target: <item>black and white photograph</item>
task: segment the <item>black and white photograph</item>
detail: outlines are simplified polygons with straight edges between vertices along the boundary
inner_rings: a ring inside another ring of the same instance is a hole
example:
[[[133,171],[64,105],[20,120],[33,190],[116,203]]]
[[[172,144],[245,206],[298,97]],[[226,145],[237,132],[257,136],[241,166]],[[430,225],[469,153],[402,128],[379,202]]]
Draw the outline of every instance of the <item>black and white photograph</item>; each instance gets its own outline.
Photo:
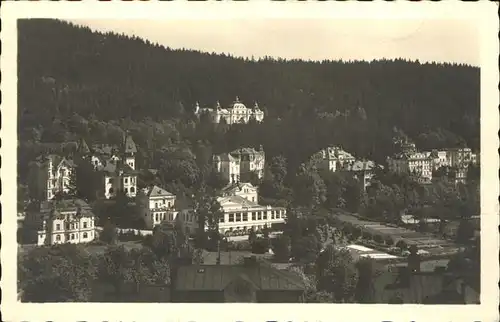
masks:
[[[14,112],[2,108],[4,124],[10,122],[16,133],[2,136],[2,181],[11,198],[1,195],[5,218],[17,212],[17,226],[11,225],[12,240],[1,238],[15,251],[12,277],[18,305],[61,303],[163,303],[388,304],[452,305],[478,307],[498,298],[498,292],[485,297],[484,264],[498,258],[498,103],[485,105],[484,37],[478,19],[431,14],[412,18],[394,15],[391,20],[374,17],[253,16],[241,6],[235,18],[207,6],[211,18],[182,16],[150,19],[130,16],[91,16],[101,5],[79,16],[57,14],[15,18],[15,59]],[[494,320],[498,314],[491,306],[473,319]],[[12,156],[6,155],[5,143],[12,147]],[[493,60],[490,73],[499,74]],[[497,90],[498,79],[487,91]]]

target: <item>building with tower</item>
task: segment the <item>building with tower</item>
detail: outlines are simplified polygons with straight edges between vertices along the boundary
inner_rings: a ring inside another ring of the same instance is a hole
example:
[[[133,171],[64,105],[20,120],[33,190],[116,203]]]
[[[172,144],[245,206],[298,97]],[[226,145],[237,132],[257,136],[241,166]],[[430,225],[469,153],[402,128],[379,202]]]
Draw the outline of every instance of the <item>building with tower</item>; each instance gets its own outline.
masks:
[[[122,145],[119,149],[110,149],[107,157],[102,154],[93,154],[93,160],[98,160],[95,166],[95,168],[101,176],[101,184],[102,194],[105,199],[110,199],[115,197],[122,191],[127,197],[132,198],[136,197],[137,191],[137,182],[138,172],[136,169],[136,158],[137,148],[131,136],[127,133],[124,137]]]
[[[231,106],[225,108],[221,106],[220,102],[217,102],[214,108],[210,108],[206,107],[201,108],[198,102],[196,103],[195,110],[195,115],[199,116],[203,114],[207,114],[214,123],[220,123],[222,119],[228,124],[248,123],[252,118],[258,122],[262,122],[264,118],[264,113],[259,107],[258,103],[255,101],[253,108],[247,108],[240,100],[237,96],[236,99]]]
[[[28,183],[29,194],[31,200],[45,201],[53,199],[56,195],[68,193],[70,189],[71,177],[76,169],[76,163],[71,156],[65,157],[53,154],[44,155],[46,154],[40,156],[29,164]]]

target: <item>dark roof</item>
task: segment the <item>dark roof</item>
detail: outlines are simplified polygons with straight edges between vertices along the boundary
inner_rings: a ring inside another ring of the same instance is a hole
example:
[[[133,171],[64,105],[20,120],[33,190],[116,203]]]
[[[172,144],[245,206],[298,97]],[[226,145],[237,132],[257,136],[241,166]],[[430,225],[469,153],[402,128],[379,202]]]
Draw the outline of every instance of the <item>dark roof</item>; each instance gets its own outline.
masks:
[[[110,156],[117,151],[118,151],[118,148],[115,146],[104,144],[96,144],[92,146],[92,149],[95,154],[98,154]]]
[[[392,298],[397,297],[401,298],[404,303],[409,303],[420,304],[424,303],[441,304],[458,304],[463,302],[463,296],[456,291],[456,285],[459,280],[457,276],[454,276],[447,273],[433,272],[414,273],[409,275],[408,284],[401,283],[400,274],[396,271],[384,272],[375,279],[374,286],[376,293],[376,303],[388,303]]]
[[[73,159],[62,156],[55,154],[51,154],[47,155],[41,155],[36,158],[31,164],[34,164],[38,166],[42,166],[44,164],[48,161],[51,161],[54,168],[55,169],[62,163],[67,163],[65,164],[69,167],[76,167],[76,163]]]
[[[107,161],[105,166],[100,170],[111,174],[116,174],[120,171],[123,171],[124,175],[125,174],[133,175],[138,173],[127,164],[121,161],[111,162],[113,161]]]
[[[127,153],[135,153],[137,152],[137,148],[135,143],[130,135],[127,135],[127,136],[124,143],[124,152]]]
[[[154,185],[155,186],[151,186],[145,189],[145,194],[150,197],[161,196],[167,196],[169,197],[174,196],[174,195],[166,190]]]
[[[239,191],[244,187],[249,187],[255,189],[255,187],[250,183],[242,183],[239,182],[235,183],[230,183],[223,188],[222,189],[222,193],[225,194],[233,194]]]
[[[90,150],[86,142],[82,137],[77,144],[77,151],[83,154],[89,154],[90,152]]]
[[[66,199],[50,201],[44,201],[40,203],[40,212],[43,214],[47,214],[54,210],[54,214],[57,215],[62,212],[67,212],[80,210],[82,216],[87,216],[91,217],[94,216],[92,209],[89,204],[83,200],[74,198],[72,199]]]
[[[243,279],[251,282],[257,288],[261,290],[288,290],[301,291],[306,288],[300,277],[290,272],[283,271],[270,267],[256,264],[251,266],[239,265],[197,265],[183,266],[178,269],[175,286],[177,290],[191,291],[214,290],[222,290],[232,282],[238,279]]]

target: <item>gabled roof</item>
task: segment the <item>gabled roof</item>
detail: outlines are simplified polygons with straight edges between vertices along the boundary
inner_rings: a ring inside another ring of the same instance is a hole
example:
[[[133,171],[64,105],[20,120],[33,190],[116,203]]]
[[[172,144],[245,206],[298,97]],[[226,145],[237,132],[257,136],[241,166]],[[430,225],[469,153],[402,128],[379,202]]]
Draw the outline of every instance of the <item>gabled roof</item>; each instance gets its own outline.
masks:
[[[253,202],[252,202],[240,196],[227,196],[225,197],[219,197],[218,200],[219,204],[220,203],[221,207],[227,206],[238,205],[242,207],[254,208],[255,207],[265,207]]]
[[[228,153],[221,153],[223,154],[214,155],[213,158],[214,161],[219,161],[234,162],[238,162],[239,160],[239,158],[235,157]]]
[[[305,291],[305,286],[300,277],[290,272],[282,271],[267,266],[255,264],[251,266],[239,265],[199,265],[181,266],[178,270],[175,286],[177,290],[192,291],[223,290],[234,281],[241,279],[248,281],[258,289],[263,290],[300,291]]]
[[[31,164],[35,164],[39,166],[41,166],[47,162],[51,160],[53,168],[54,169],[58,168],[61,165],[65,165],[71,168],[77,166],[73,159],[69,159],[65,157],[54,154],[51,154],[47,155],[42,155],[36,158]]]
[[[230,183],[222,189],[223,194],[227,194],[236,193],[240,191],[245,187],[252,189],[257,189],[250,183]]]
[[[71,168],[73,168],[77,166],[77,165],[73,159],[71,159],[63,158],[57,166],[58,167],[62,165],[65,165]]]
[[[242,148],[234,150],[235,151],[230,152],[231,155],[241,155],[245,154],[250,155],[262,154],[264,152],[262,151],[258,151],[253,148],[251,148],[245,147],[247,148]]]
[[[114,146],[106,144],[94,144],[93,146],[92,144],[92,149],[95,155],[105,155],[109,156],[119,149],[115,146]]]
[[[155,185],[156,186],[151,186],[145,189],[145,194],[149,197],[173,197],[174,195],[166,190]]]
[[[85,201],[80,199],[73,198],[71,199],[54,200],[48,201],[44,201],[40,203],[40,212],[45,215],[49,215],[52,211],[52,215],[57,216],[64,212],[69,212],[76,211],[80,210],[80,214],[83,216],[90,217],[94,216],[92,209]]]
[[[352,171],[366,171],[373,170],[375,167],[376,166],[374,162],[372,161],[356,161],[352,164],[350,164],[347,166],[347,170]]]
[[[98,170],[111,174],[118,174],[122,170],[124,174],[135,175],[137,174],[137,171],[133,169],[127,164],[121,161],[114,162],[110,161],[106,161],[106,164],[100,169]]]
[[[342,148],[335,146],[331,147],[328,147],[324,149],[319,151],[318,153],[322,158],[327,159],[333,160],[342,159],[354,159],[353,155],[345,151]]]
[[[90,150],[85,140],[85,139],[82,138],[78,141],[77,146],[77,152],[84,154],[89,154],[90,152]]]

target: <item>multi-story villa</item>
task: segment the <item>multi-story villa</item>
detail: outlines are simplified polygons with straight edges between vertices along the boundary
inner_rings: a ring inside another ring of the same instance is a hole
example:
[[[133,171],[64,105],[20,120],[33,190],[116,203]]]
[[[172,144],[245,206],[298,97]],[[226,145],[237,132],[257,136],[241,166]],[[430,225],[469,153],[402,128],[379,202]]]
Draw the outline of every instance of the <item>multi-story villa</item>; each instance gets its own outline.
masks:
[[[234,184],[230,184],[223,188],[222,191],[222,197],[235,196],[239,196],[244,198],[252,202],[257,202],[258,200],[258,192],[256,187],[255,187],[250,183],[236,183]]]
[[[456,167],[454,172],[455,176],[455,183],[465,183],[467,179],[468,166],[466,165],[461,165]]]
[[[215,170],[221,174],[223,178],[231,183],[235,183],[240,181],[240,160],[239,156],[234,156],[229,153],[224,153],[213,156],[213,163]]]
[[[259,107],[257,103],[255,103],[253,108],[247,108],[236,96],[236,99],[230,107],[224,108],[217,101],[215,108],[200,108],[199,103],[196,103],[195,112],[196,115],[200,115],[206,112],[214,123],[219,123],[223,118],[227,124],[247,123],[253,118],[258,122],[262,122],[264,118],[264,113]]]
[[[127,197],[132,198],[136,197],[137,191],[137,177],[138,173],[127,164],[125,164],[122,160],[118,161],[108,160],[105,166],[98,170],[102,177],[103,193],[105,199],[110,199],[116,197],[122,191]]]
[[[95,231],[95,218],[89,205],[82,200],[78,199],[67,199],[69,200],[47,201],[43,201],[37,204],[28,211],[24,223],[24,229],[26,229],[27,233],[37,245],[52,245],[66,243],[85,243],[94,240],[96,236]]]
[[[33,162],[31,162],[28,177],[30,198],[37,200],[49,200],[53,199],[55,195],[67,193],[69,191],[70,179],[73,171],[75,171],[76,165],[73,159],[59,156],[57,155],[42,155]]]
[[[376,169],[376,164],[372,161],[356,161],[353,163],[348,165],[345,170],[353,172],[354,176],[360,180],[363,186],[363,188],[365,191],[367,187],[370,186],[372,178],[373,178],[375,169]]]
[[[141,190],[140,190],[136,198],[138,207],[140,214],[144,219],[147,229],[152,229],[163,221],[172,221],[175,219],[173,211],[175,206],[176,196],[169,192],[157,186],[152,186]]]
[[[242,148],[232,152],[235,155],[240,155],[240,171],[241,175],[251,173],[255,173],[259,179],[263,177],[264,173],[265,161],[265,154],[261,145],[258,151],[252,148]]]
[[[324,169],[334,172],[350,166],[356,161],[354,156],[339,147],[329,147],[322,150],[316,155],[321,159],[317,167]]]
[[[227,236],[235,236],[248,234],[250,230],[258,231],[266,227],[270,227],[274,224],[281,224],[285,222],[286,214],[286,208],[267,206],[258,204],[258,196],[257,189],[248,183],[229,185],[223,189],[222,196],[218,197],[217,199],[222,208],[223,214],[219,221],[219,232]],[[190,233],[194,233],[198,227],[198,218],[191,207],[184,209],[178,209],[172,212],[172,216],[167,215],[166,222],[171,223],[176,220],[176,217],[180,215]]]
[[[470,148],[455,148],[451,149],[447,149],[448,156],[449,160],[449,165],[453,167],[457,167],[463,165],[476,164],[477,162],[477,156],[474,152],[473,154]]]
[[[430,152],[416,152],[414,153],[404,153],[398,154],[393,157],[388,157],[387,160],[388,166],[390,171],[398,173],[406,173],[416,175],[419,177],[419,181],[423,183],[432,181],[432,172],[434,168],[434,157],[432,157]]]
[[[284,223],[286,216],[286,208],[274,207],[261,205],[256,202],[253,202],[239,195],[234,195],[232,196],[220,197],[218,200],[223,210],[223,215],[219,221],[219,232],[227,236],[242,235],[248,234],[251,230],[258,231],[265,228],[270,227],[274,224]]]
[[[449,152],[445,150],[440,151],[436,150],[432,150],[429,156],[433,159],[432,164],[434,170],[439,169],[437,168],[443,167],[450,166],[450,161]]]
[[[214,166],[216,170],[223,175],[223,177],[231,183],[236,183],[240,181],[241,177],[246,174],[255,173],[258,178],[262,178],[264,174],[265,160],[265,154],[261,145],[258,151],[252,148],[241,148],[228,153],[219,154],[213,157]]]
[[[123,145],[120,154],[115,150],[110,155],[109,159],[105,160],[96,156],[99,161],[94,164],[97,171],[102,175],[102,184],[103,194],[106,199],[114,198],[119,192],[123,192],[128,198],[134,198],[137,193],[137,180],[138,172],[136,169],[136,161],[135,156],[137,152],[136,146],[131,136],[127,135],[124,139]]]

